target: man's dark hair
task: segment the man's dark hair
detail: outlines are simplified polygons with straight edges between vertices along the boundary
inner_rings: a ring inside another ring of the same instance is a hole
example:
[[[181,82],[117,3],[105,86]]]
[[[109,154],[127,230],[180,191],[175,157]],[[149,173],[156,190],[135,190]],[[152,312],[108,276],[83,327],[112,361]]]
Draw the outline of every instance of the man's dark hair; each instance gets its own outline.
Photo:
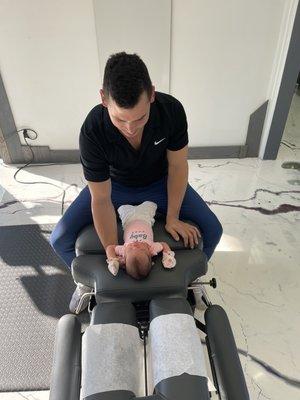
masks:
[[[146,66],[140,57],[136,54],[128,54],[125,52],[120,52],[110,56],[105,67],[103,83],[103,89],[106,96],[110,96],[117,104],[119,107],[126,108],[133,108],[138,102],[141,95],[145,90],[150,99],[152,88],[152,83]]]

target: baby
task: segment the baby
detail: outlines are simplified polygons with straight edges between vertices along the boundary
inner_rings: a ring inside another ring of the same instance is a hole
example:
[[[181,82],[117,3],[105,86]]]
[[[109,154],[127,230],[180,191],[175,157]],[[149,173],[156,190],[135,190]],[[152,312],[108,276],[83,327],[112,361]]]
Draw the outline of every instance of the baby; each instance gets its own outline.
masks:
[[[150,272],[152,265],[152,257],[163,251],[162,263],[165,268],[173,268],[176,264],[175,255],[166,242],[153,242],[153,232],[152,227],[155,221],[154,218],[156,212],[157,206],[154,202],[146,201],[141,204],[136,206],[128,205],[119,206],[118,211],[124,231],[124,245],[109,245],[106,249],[107,262],[109,271],[114,275],[118,274],[119,267],[125,268],[127,273],[136,279],[145,278]]]

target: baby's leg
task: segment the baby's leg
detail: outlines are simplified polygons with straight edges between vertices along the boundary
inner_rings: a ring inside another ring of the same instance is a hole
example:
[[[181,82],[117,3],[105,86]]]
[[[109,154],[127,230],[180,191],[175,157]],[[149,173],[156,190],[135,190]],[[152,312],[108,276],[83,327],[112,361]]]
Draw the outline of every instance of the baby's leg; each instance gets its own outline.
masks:
[[[144,220],[145,220],[151,224],[151,226],[153,225],[155,221],[154,219],[156,212],[157,208],[157,204],[153,202],[149,201],[146,201],[141,204],[137,206],[136,207],[135,214],[136,218],[140,218]]]
[[[117,210],[122,223],[123,229],[125,229],[125,226],[129,218],[133,216],[135,211],[135,207],[137,206],[133,206],[128,204],[127,205],[123,205],[118,208],[118,210]]]

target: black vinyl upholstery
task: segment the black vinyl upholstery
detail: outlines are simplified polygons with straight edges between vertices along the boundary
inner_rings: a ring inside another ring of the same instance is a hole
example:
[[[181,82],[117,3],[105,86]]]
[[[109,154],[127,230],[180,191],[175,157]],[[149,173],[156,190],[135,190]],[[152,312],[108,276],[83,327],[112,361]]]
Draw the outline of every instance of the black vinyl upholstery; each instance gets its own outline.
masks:
[[[205,319],[207,330],[207,336],[219,384],[222,389],[223,395],[225,399],[240,400],[248,400],[250,399],[244,376],[231,327],[227,316],[223,308],[218,305],[211,305],[205,312]]]
[[[72,274],[75,282],[80,282],[95,289],[97,294],[97,303],[101,301],[111,301],[112,299],[121,298],[128,301],[138,301],[149,300],[162,295],[167,296],[175,296],[186,297],[189,284],[197,278],[207,273],[207,260],[205,255],[202,251],[202,241],[200,238],[198,247],[194,249],[186,248],[181,240],[175,241],[169,233],[164,229],[165,223],[164,217],[158,215],[153,228],[154,232],[154,240],[159,242],[166,241],[175,253],[177,263],[174,269],[168,270],[163,267],[161,261],[161,254],[153,258],[154,265],[148,277],[138,281],[128,275],[122,268],[115,277],[108,271],[105,252],[93,225],[85,227],[81,232],[76,242],[76,249],[77,257],[73,260],[72,267]],[[118,221],[119,244],[123,244],[122,229],[121,222]],[[191,221],[184,221],[194,225]]]
[[[72,400],[79,399],[81,378],[81,324],[75,315],[65,315],[59,320],[56,334],[54,354],[52,370],[51,383],[50,400],[59,400],[57,399]]]
[[[177,263],[174,269],[164,269],[161,263],[161,256],[157,257],[150,273],[147,278],[140,280],[136,280],[131,277],[121,268],[116,277],[108,271],[105,255],[82,255],[75,258],[72,264],[72,273],[75,281],[80,282],[95,289],[97,294],[97,300],[105,301],[109,301],[113,299],[120,298],[130,301],[142,301],[151,299],[162,295],[167,296],[177,295],[175,296],[186,297],[189,284],[199,277],[205,274],[207,270],[207,264],[205,254],[197,249],[192,250],[180,250],[176,252],[176,257]]]

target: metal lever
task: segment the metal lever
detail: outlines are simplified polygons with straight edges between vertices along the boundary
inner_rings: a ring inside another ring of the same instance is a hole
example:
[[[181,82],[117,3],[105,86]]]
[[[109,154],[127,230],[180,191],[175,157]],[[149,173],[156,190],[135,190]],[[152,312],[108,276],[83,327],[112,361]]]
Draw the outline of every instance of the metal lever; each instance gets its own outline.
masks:
[[[192,289],[202,285],[209,285],[216,289],[217,285],[217,282],[215,278],[212,278],[210,281],[206,282],[204,282],[199,279],[195,280],[188,288],[188,289]]]
[[[215,278],[213,278],[208,282],[200,282],[205,285],[209,285],[211,286],[215,289],[217,286],[217,282]]]

